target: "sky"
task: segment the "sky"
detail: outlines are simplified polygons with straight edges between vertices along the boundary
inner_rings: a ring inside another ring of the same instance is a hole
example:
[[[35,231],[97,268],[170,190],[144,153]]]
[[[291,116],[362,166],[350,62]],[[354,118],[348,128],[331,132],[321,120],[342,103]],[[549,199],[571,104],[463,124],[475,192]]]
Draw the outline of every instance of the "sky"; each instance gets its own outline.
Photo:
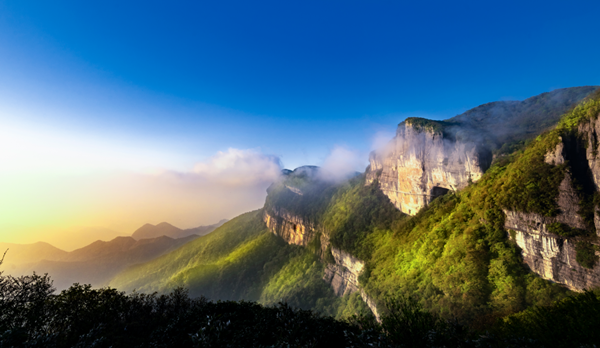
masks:
[[[42,240],[69,250],[100,236],[129,235],[143,224],[167,221],[183,229],[208,224],[262,207],[268,186],[283,167],[292,169],[302,165],[326,165],[331,172],[364,169],[375,143],[393,136],[397,124],[407,117],[449,118],[484,103],[499,100],[519,100],[558,88],[600,84],[600,47],[597,43],[598,1],[226,1],[0,1],[0,242],[28,243]]]

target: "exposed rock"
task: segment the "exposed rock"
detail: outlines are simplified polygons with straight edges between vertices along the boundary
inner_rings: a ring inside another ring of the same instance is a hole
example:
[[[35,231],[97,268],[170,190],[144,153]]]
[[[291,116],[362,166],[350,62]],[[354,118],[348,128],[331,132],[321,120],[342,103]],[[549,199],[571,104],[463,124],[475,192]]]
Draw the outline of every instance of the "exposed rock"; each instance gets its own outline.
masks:
[[[573,290],[578,291],[600,286],[600,267],[596,266],[592,269],[584,268],[577,263],[576,258],[575,241],[566,239],[548,232],[547,225],[558,220],[554,218],[543,217],[536,214],[531,214],[509,211],[505,211],[506,216],[505,223],[505,229],[514,231],[511,236],[521,249],[524,261],[530,269],[544,278],[564,285]]]
[[[596,190],[600,190],[600,160],[599,145],[598,139],[600,135],[600,114],[593,118],[587,122],[580,124],[578,128],[578,133],[582,135],[587,142],[585,151],[588,164],[592,174]]]
[[[560,141],[554,150],[549,152],[545,155],[545,162],[549,164],[556,165],[564,164],[565,162],[564,151],[564,144],[561,137],[559,137]]]
[[[337,296],[342,296],[353,293],[359,290],[359,285],[358,278],[364,267],[364,262],[341,250],[335,248],[331,248],[331,251],[336,263],[327,265],[323,279],[332,285],[332,287]]]
[[[311,224],[306,222],[300,217],[290,214],[282,208],[271,212],[264,211],[263,216],[263,220],[269,229],[275,234],[281,237],[289,244],[293,244],[303,246],[307,246],[312,239],[316,234],[316,228]]]
[[[559,214],[555,217],[549,217],[506,210],[505,229],[514,231],[512,237],[522,250],[525,263],[535,272],[544,278],[563,284],[573,290],[579,291],[600,286],[600,266],[595,266],[592,270],[582,267],[577,263],[575,245],[578,238],[570,239],[549,232],[548,226],[553,223],[560,223],[565,224],[572,228],[587,229],[584,219],[579,215],[581,198],[578,193],[573,187],[573,176],[578,177],[578,184],[588,190],[587,195],[598,190],[600,175],[600,159],[597,153],[597,135],[600,130],[600,122],[598,118],[579,125],[578,134],[562,136],[556,147],[545,155],[545,162],[554,165],[569,164],[559,188],[559,193],[557,201],[559,208]],[[594,214],[594,223],[597,235],[600,230],[600,215],[596,207]]]
[[[263,214],[263,220],[269,229],[275,234],[281,237],[289,244],[293,244],[303,246],[307,246],[315,237],[320,236],[321,256],[330,250],[335,262],[326,264],[323,279],[331,285],[336,295],[340,297],[360,290],[362,297],[379,321],[379,316],[375,302],[360,288],[358,278],[363,270],[365,265],[363,261],[342,250],[330,246],[330,242],[327,233],[318,233],[322,230],[312,224],[307,222],[302,218],[289,213],[283,209],[274,209],[270,211],[265,210]]]
[[[286,185],[285,186],[286,188],[295,193],[299,195],[303,195],[302,191],[300,189]]]
[[[370,184],[379,176],[379,185],[383,193],[387,195],[395,206],[406,214],[414,215],[436,197],[444,194],[450,190],[456,191],[467,186],[469,182],[479,180],[489,165],[490,156],[483,148],[472,142],[466,142],[444,138],[443,132],[430,128],[418,127],[414,125],[415,119],[408,119],[399,125],[394,139],[389,143],[387,148],[379,152],[373,152],[370,156],[370,165],[366,178],[366,183]]]
[[[363,300],[368,306],[378,322],[381,322],[381,318],[377,308],[377,306],[375,302],[364,290],[360,289],[360,293]]]
[[[548,221],[554,222],[558,222],[566,224],[573,228],[586,229],[585,223],[582,217],[578,214],[579,206],[579,201],[580,199],[575,190],[573,189],[571,176],[569,172],[567,172],[559,187],[559,195],[557,201],[560,212],[555,218],[547,218]]]

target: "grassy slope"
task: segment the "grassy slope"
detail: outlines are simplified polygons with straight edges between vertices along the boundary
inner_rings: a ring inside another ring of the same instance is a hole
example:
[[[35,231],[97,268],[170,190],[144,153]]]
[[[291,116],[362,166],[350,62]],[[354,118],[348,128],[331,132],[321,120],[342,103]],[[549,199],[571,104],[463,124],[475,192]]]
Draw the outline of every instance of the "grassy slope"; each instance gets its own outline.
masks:
[[[210,299],[221,300],[252,300],[267,304],[272,304],[282,301],[299,308],[313,308],[327,314],[335,315],[342,305],[342,312],[350,299],[337,299],[328,285],[322,280],[323,266],[312,253],[303,248],[287,244],[267,230],[261,219],[261,210],[244,214],[228,222],[210,234],[185,245],[179,249],[147,263],[131,267],[120,274],[111,281],[110,286],[126,291],[136,290],[142,292],[166,292],[177,286],[183,286],[189,289],[191,296],[203,295]]]

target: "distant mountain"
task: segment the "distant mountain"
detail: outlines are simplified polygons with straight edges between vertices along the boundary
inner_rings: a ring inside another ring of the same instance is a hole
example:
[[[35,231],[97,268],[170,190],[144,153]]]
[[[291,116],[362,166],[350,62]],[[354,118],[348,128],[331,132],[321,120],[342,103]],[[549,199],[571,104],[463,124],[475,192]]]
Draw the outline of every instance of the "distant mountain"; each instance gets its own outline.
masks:
[[[451,138],[468,139],[487,144],[493,150],[532,138],[549,129],[554,127],[562,116],[588,95],[598,89],[598,86],[577,87],[558,89],[528,98],[522,101],[500,101],[492,102],[481,105],[449,119],[436,122],[444,126],[444,133]]]
[[[128,235],[128,234],[101,227],[83,227],[76,230],[58,233],[57,238],[52,238],[50,235],[47,241],[61,249],[68,251],[74,250],[90,244],[98,240],[109,241],[117,237]]]
[[[161,236],[165,236],[177,239],[186,237],[194,234],[200,236],[208,234],[229,220],[223,219],[216,224],[187,229],[180,229],[166,222],[159,223],[158,225],[146,224],[141,227],[132,234],[132,237],[137,240],[143,239],[156,238]]]
[[[164,236],[150,239],[142,239],[137,241],[131,237],[118,237],[108,242],[97,241],[87,246],[51,259],[40,260],[8,271],[13,274],[30,274],[34,271],[38,273],[48,273],[54,282],[54,286],[59,290],[67,288],[75,282],[91,284],[96,287],[104,286],[111,278],[122,270],[132,265],[147,262],[166,253],[174,250],[190,241],[197,239],[197,234],[177,239]]]
[[[166,222],[162,222],[157,225],[153,225],[148,223],[144,225],[138,229],[132,234],[132,238],[136,240],[143,239],[154,238],[162,236],[169,236],[172,234],[180,233],[182,230]]]
[[[17,265],[28,263],[34,263],[43,260],[58,260],[66,256],[68,253],[49,244],[44,242],[36,242],[38,243],[28,244],[0,243],[0,258],[3,253],[8,250],[5,257],[3,267],[7,268],[11,268]]]

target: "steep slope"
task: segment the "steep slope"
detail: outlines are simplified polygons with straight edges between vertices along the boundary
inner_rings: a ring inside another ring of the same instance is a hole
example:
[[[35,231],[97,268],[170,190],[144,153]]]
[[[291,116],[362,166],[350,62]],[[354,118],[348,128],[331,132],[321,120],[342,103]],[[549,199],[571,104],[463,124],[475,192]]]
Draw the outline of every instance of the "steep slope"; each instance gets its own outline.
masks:
[[[564,243],[557,241],[530,246],[537,257],[528,256],[526,245],[518,234],[516,243],[508,238],[511,219],[510,211],[535,212],[557,217],[547,223],[574,234],[586,226],[593,228],[594,212],[578,213],[580,204],[589,204],[594,188],[583,196],[576,186],[590,187],[580,174],[587,170],[579,168],[579,158],[587,156],[591,173],[596,162],[595,123],[588,125],[571,120],[584,113],[589,118],[597,117],[593,101],[585,102],[564,117],[557,129],[540,137],[523,152],[503,159],[485,173],[479,172],[479,183],[473,184],[466,180],[449,195],[430,198],[430,208],[414,210],[412,218],[391,214],[378,214],[385,206],[397,202],[374,198],[379,194],[389,195],[379,181],[385,179],[367,172],[365,189],[351,180],[349,188],[328,186],[316,181],[309,184],[307,175],[295,177],[293,171],[283,182],[272,187],[267,198],[264,220],[273,232],[291,244],[306,245],[319,241],[321,258],[329,263],[323,278],[330,280],[333,288],[360,292],[371,307],[379,308],[387,299],[401,295],[418,297],[425,308],[473,322],[481,322],[537,304],[547,304],[565,295],[565,289],[547,282],[529,273],[523,262],[543,277],[562,283],[576,290],[600,284],[591,282],[595,276],[583,266],[559,260],[560,258],[575,259],[578,252],[571,246],[582,244],[577,239]],[[578,154],[571,158],[573,165],[568,168],[545,163],[544,158],[557,158],[558,135],[567,140],[563,124],[581,128],[588,135],[578,136],[589,142],[587,146],[562,146]],[[407,148],[421,147],[423,163],[431,160],[436,146],[426,147],[427,137],[407,139],[405,129],[410,127],[442,134],[440,123],[426,120],[409,120],[399,132]],[[552,277],[539,271],[540,267],[554,269],[561,262],[565,265],[558,272],[567,275]],[[372,221],[358,226],[344,219]],[[593,244],[578,255],[594,254]],[[564,279],[580,279],[578,287],[571,285]],[[370,210],[363,201],[377,201]],[[396,173],[398,160],[388,163]],[[558,250],[563,244],[567,246],[562,253]],[[565,176],[565,170],[577,178]],[[520,247],[525,249],[524,261]],[[546,245],[551,248],[556,250],[543,250]],[[406,175],[397,174],[399,178],[405,179]],[[451,145],[457,147],[458,139]],[[460,153],[455,163],[460,162]]]
[[[536,136],[557,123],[561,116],[598,87],[576,87],[557,90],[521,101],[487,103],[445,121],[434,121],[418,118],[408,118],[398,126],[395,138],[383,149],[373,152],[370,157],[370,165],[367,175],[367,185],[377,179],[382,190],[399,209],[408,214],[413,215],[437,197],[449,191],[457,191],[478,180],[491,164],[493,159],[493,152],[497,155],[523,145],[526,140]]]
[[[232,300],[253,300],[268,304],[273,304],[283,300],[294,306],[302,308],[315,308],[325,313],[336,314],[343,311],[348,307],[362,306],[355,298],[338,299],[328,285],[322,280],[323,266],[310,250],[287,244],[268,231],[261,219],[263,214],[261,210],[244,214],[228,222],[208,235],[197,239],[181,248],[145,264],[130,267],[119,274],[110,282],[110,286],[127,291],[135,289],[142,292],[167,291],[177,286],[186,286],[192,296],[203,295],[211,299]]]

